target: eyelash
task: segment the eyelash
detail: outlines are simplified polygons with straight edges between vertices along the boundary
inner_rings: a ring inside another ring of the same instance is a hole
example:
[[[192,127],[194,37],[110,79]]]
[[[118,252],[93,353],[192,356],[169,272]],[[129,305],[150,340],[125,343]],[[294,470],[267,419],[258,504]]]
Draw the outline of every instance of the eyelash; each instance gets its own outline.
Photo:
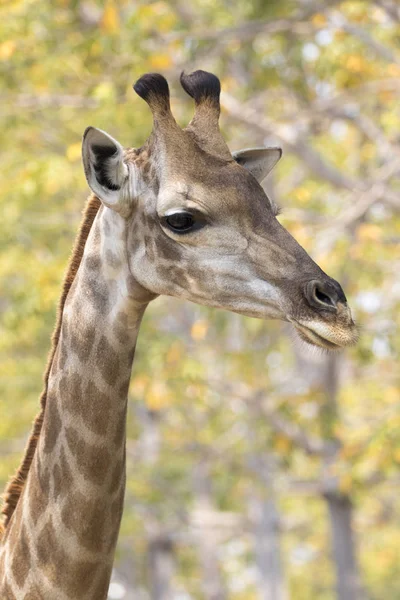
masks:
[[[165,215],[160,219],[163,226],[168,228],[168,229],[176,234],[181,235],[196,231],[204,227],[207,223],[207,222],[203,215],[183,210],[181,211],[177,211],[170,214]],[[179,217],[188,217],[192,219],[192,224],[187,227],[183,226],[182,228],[173,225],[173,221],[177,216],[179,221]]]
[[[199,219],[199,215],[194,214],[188,211],[179,211],[171,213],[170,215],[165,215],[159,219],[165,228],[166,227],[175,233],[180,235],[183,234],[200,229],[206,224],[203,215]],[[185,215],[191,217],[194,221],[192,226],[187,228],[183,228],[181,231],[175,227],[169,222],[171,217],[181,216]],[[282,213],[282,209],[276,202],[271,202],[271,206],[274,216],[277,217]]]

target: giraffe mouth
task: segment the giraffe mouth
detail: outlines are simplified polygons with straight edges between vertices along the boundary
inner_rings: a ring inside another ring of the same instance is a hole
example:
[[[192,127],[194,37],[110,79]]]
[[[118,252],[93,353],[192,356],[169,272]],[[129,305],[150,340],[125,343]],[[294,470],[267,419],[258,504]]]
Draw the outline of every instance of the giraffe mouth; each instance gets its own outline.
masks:
[[[345,347],[354,345],[358,339],[358,329],[351,317],[346,323],[342,324],[329,325],[318,320],[308,321],[298,321],[294,319],[289,319],[295,327],[300,338],[308,344],[322,348],[326,350],[339,350]]]
[[[335,342],[320,335],[310,328],[303,325],[295,321],[294,325],[300,338],[307,343],[311,345],[330,350],[338,350],[342,348],[344,344],[343,345]]]

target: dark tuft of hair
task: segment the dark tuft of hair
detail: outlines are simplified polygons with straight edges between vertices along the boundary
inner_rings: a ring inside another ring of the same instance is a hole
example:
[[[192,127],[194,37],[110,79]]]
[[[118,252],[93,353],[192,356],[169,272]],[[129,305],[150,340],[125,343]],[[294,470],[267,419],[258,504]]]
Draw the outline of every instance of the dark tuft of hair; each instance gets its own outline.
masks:
[[[91,148],[95,156],[95,161],[94,168],[97,180],[100,185],[113,191],[117,191],[121,189],[119,185],[117,185],[111,181],[108,175],[107,166],[107,160],[109,159],[117,153],[117,149],[115,147],[107,145],[99,146],[101,145],[93,145]]]
[[[198,104],[208,99],[212,100],[214,103],[219,105],[219,99],[221,88],[219,79],[213,74],[202,70],[198,70],[190,74],[181,73],[180,81],[183,88],[195,101]]]
[[[162,99],[168,103],[169,103],[169,88],[167,80],[160,74],[156,73],[147,73],[140,77],[133,86],[136,93],[148,103],[155,99]]]

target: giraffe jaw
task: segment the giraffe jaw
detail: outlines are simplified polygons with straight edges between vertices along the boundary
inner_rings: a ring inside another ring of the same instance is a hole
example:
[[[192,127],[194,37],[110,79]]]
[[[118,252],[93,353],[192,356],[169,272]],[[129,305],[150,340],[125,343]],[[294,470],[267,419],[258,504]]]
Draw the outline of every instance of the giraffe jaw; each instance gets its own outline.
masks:
[[[319,347],[328,350],[339,350],[347,346],[354,345],[358,338],[357,328],[353,322],[345,329],[340,328],[338,331],[333,327],[317,321],[297,321],[290,319],[295,327],[301,339],[310,345]]]

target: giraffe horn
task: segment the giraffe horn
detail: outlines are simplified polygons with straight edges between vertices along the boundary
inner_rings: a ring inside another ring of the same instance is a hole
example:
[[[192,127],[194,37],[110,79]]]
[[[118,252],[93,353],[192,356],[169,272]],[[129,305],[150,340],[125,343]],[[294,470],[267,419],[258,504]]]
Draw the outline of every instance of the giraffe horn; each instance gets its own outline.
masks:
[[[177,125],[171,111],[170,104],[170,96],[168,82],[161,74],[155,73],[147,73],[139,78],[133,86],[133,88],[138,95],[147,102],[152,112],[155,126],[161,127],[169,123],[173,123],[177,128]]]
[[[202,70],[198,70],[189,74],[181,73],[180,82],[185,92],[195,100],[195,113],[187,128],[187,130],[193,133],[198,144],[206,151],[212,154],[216,154],[222,158],[231,159],[231,154],[219,130],[220,102],[220,94],[221,88],[219,79],[213,74]]]

